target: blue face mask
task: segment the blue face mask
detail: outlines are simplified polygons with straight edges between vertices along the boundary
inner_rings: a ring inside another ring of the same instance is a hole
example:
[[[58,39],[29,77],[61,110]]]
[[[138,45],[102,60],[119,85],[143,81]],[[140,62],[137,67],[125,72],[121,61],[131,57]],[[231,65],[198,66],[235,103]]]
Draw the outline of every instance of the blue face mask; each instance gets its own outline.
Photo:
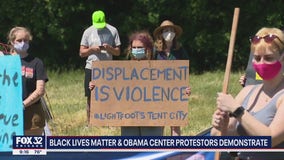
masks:
[[[145,48],[132,48],[132,51],[131,52],[133,56],[137,59],[141,59],[145,57],[146,57]]]

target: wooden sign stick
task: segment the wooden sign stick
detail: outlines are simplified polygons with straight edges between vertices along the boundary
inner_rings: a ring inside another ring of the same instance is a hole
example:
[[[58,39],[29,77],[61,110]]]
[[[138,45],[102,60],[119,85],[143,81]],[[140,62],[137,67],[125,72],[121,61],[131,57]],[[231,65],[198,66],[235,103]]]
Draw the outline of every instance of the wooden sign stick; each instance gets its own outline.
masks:
[[[232,63],[233,53],[234,48],[235,40],[237,29],[239,13],[240,9],[239,8],[235,8],[234,11],[233,21],[232,26],[230,40],[228,52],[226,67],[224,78],[223,85],[222,93],[227,93],[228,87],[230,76],[231,67]],[[215,160],[219,160],[220,158],[220,154],[221,153],[217,152],[215,154]],[[218,134],[221,136],[224,134],[222,133]]]

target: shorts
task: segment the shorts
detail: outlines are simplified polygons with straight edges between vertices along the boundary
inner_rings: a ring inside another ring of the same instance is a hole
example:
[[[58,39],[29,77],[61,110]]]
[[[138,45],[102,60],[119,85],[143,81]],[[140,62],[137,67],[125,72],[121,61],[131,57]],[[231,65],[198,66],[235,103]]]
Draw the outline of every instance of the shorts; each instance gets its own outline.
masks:
[[[91,92],[89,88],[89,83],[91,80],[91,71],[93,70],[89,69],[85,69],[85,78],[84,82],[85,96],[89,98],[91,94]]]

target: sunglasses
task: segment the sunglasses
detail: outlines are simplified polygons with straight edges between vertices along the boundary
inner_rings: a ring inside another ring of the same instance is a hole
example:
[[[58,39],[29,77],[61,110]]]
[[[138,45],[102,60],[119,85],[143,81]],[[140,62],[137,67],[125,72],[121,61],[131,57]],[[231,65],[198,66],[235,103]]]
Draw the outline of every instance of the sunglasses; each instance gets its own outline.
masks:
[[[259,43],[261,39],[265,39],[263,40],[267,43],[271,43],[275,39],[277,38],[284,46],[284,42],[277,36],[272,34],[267,34],[269,35],[266,35],[262,37],[258,36],[253,36],[255,37],[250,38],[250,42],[253,44],[255,44]]]

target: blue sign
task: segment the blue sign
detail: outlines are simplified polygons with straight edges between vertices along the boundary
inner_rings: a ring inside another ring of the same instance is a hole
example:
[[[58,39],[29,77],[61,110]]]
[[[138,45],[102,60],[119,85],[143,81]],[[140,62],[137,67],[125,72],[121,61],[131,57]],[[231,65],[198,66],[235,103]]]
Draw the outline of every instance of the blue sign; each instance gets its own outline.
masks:
[[[12,151],[12,141],[14,135],[23,135],[23,114],[22,91],[22,84],[21,67],[21,63],[19,55],[12,56],[8,55],[6,56],[0,56],[0,127],[1,125],[0,132],[0,152],[7,151]]]

